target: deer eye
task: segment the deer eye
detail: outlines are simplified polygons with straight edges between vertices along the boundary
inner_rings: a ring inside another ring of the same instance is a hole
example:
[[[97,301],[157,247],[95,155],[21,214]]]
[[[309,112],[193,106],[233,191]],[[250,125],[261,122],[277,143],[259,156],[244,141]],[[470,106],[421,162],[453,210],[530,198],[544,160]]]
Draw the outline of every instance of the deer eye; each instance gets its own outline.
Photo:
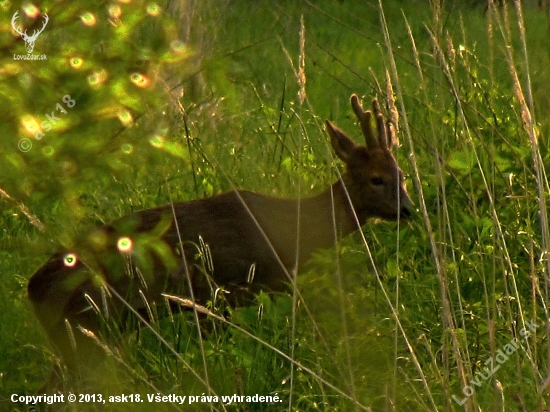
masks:
[[[384,180],[382,178],[378,177],[374,177],[370,179],[370,180],[373,185],[378,186],[384,185]]]

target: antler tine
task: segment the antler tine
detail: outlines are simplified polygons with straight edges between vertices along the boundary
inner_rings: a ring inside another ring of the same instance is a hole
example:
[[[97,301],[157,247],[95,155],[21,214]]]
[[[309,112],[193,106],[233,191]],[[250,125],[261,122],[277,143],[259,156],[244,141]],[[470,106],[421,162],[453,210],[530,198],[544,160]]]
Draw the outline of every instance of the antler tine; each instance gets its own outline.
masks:
[[[44,15],[44,20],[42,28],[39,31],[37,30],[39,32],[38,34],[42,33],[44,30],[49,21],[49,18],[47,14]]]
[[[43,25],[41,29],[35,29],[32,36],[29,38],[32,40],[36,40],[36,39],[44,30],[49,21],[49,18],[47,14],[44,15],[44,20]]]
[[[17,19],[19,16],[19,11],[16,11],[13,16],[12,19],[11,24],[12,22],[12,26],[16,33],[20,34],[18,35],[22,35],[25,34],[21,32],[21,28],[17,27],[16,24]]]
[[[372,114],[371,111],[364,111],[362,107],[356,94],[351,95],[351,104],[354,112],[360,123],[367,147],[374,148],[372,147],[377,147],[380,145],[378,140],[374,136],[371,126],[371,118]]]
[[[387,145],[389,149],[396,141],[395,138],[395,129],[393,121],[389,118],[386,122],[387,138]]]
[[[378,135],[379,146],[383,148],[390,146],[387,136],[386,126],[383,115],[381,112],[379,104],[375,97],[372,102],[373,110],[376,120],[377,125]]]

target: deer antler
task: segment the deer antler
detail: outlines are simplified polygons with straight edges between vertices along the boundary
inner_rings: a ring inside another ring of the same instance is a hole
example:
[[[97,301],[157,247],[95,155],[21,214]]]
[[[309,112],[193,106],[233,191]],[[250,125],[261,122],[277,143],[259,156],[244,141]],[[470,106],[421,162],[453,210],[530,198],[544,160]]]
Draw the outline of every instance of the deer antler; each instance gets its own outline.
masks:
[[[379,147],[379,142],[375,137],[372,130],[370,121],[372,114],[370,111],[364,111],[362,107],[356,94],[351,95],[351,104],[354,112],[360,123],[361,128],[366,141],[366,146],[370,148]]]
[[[373,110],[364,111],[359,101],[358,95],[353,94],[351,98],[351,104],[354,112],[360,123],[366,142],[367,147],[372,148],[378,147],[383,148],[390,147],[393,141],[394,133],[393,126],[390,119],[385,125],[383,114],[382,116],[379,104],[376,98],[372,101]],[[376,119],[378,135],[378,138],[374,135],[371,124],[371,119],[373,112]]]
[[[19,12],[17,10],[13,16],[11,21],[13,29],[19,34],[20,34],[22,38],[26,44],[26,48],[28,53],[32,53],[36,39],[42,32],[45,28],[48,22],[49,22],[49,18],[47,14],[44,15],[44,22],[42,28],[39,30],[35,30],[32,36],[28,36],[26,29],[23,33],[20,28],[16,26],[16,21],[19,16]]]
[[[23,37],[24,39],[28,36],[26,36],[26,30],[25,32],[21,32],[21,29],[16,26],[16,21],[19,16],[18,15],[19,11],[16,11],[12,18],[11,25],[12,23],[12,27],[15,31],[17,33]]]
[[[29,40],[35,41],[38,36],[44,30],[46,26],[49,21],[49,18],[47,14],[44,15],[44,20],[45,20],[41,29],[40,30],[36,30],[30,38]]]

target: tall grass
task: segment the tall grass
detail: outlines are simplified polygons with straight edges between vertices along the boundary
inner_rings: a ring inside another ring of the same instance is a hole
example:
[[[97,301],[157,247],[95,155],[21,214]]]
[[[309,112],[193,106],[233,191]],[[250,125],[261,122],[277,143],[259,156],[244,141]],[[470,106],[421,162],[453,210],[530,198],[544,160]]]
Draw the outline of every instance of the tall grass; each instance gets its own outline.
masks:
[[[28,277],[67,236],[135,210],[241,188],[283,197],[303,197],[322,190],[339,176],[339,165],[332,155],[322,124],[327,117],[351,134],[359,135],[347,100],[352,92],[395,104],[400,128],[397,157],[410,178],[409,189],[419,211],[410,223],[368,222],[362,232],[343,240],[335,250],[320,250],[288,294],[258,296],[255,305],[229,310],[218,295],[203,308],[200,323],[187,309],[152,308],[152,324],[122,335],[98,377],[90,382],[73,382],[69,376],[62,378],[64,392],[101,393],[106,397],[121,393],[199,395],[279,395],[280,404],[200,402],[192,405],[154,404],[156,410],[301,411],[427,411],[544,411],[548,409],[548,304],[549,282],[547,197],[549,190],[546,173],[548,122],[548,13],[517,1],[486,8],[446,2],[347,2],[305,1],[196,3],[186,21],[192,21],[192,40],[201,46],[197,73],[184,79],[184,96],[164,115],[171,125],[170,143],[182,150],[146,165],[135,164],[134,175],[92,180],[78,202],[89,216],[72,223],[63,213],[62,198],[53,197],[23,205],[16,197],[2,199],[1,277],[0,394],[5,409],[26,410],[9,402],[11,393],[30,394],[42,385],[58,355],[50,349],[27,304],[25,290]],[[150,410],[147,404],[108,404],[108,410]],[[65,410],[106,410],[106,405],[78,404],[64,406]],[[47,228],[44,235],[28,217],[38,216]],[[529,335],[519,333],[535,323]]]

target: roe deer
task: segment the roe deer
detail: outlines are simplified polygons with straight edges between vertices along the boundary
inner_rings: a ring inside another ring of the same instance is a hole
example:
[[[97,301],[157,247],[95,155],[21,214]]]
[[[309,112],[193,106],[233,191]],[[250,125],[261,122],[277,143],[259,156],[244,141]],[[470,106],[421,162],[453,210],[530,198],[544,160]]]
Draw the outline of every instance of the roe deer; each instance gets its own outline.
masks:
[[[28,287],[28,294],[37,316],[52,343],[56,346],[69,370],[90,359],[92,352],[101,350],[84,329],[98,336],[105,330],[105,319],[114,319],[121,328],[129,311],[128,306],[121,301],[120,296],[135,310],[146,315],[150,305],[162,303],[162,293],[189,297],[202,304],[212,297],[213,287],[224,286],[229,305],[236,305],[261,289],[281,292],[291,280],[291,276],[307,262],[316,249],[333,247],[339,239],[359,229],[368,218],[377,217],[392,220],[409,217],[412,203],[403,184],[403,176],[390,149],[394,132],[390,122],[385,122],[376,99],[372,102],[373,111],[364,111],[356,95],[351,95],[351,104],[365,138],[366,146],[356,144],[327,119],[326,126],[335,153],[344,162],[346,167],[341,179],[317,196],[301,199],[279,199],[247,191],[236,190],[205,199],[166,205],[134,213],[97,228],[77,242],[73,250],[64,250],[52,256],[31,278]],[[374,113],[377,135],[372,131],[371,118]],[[200,251],[209,263],[201,264]]]

